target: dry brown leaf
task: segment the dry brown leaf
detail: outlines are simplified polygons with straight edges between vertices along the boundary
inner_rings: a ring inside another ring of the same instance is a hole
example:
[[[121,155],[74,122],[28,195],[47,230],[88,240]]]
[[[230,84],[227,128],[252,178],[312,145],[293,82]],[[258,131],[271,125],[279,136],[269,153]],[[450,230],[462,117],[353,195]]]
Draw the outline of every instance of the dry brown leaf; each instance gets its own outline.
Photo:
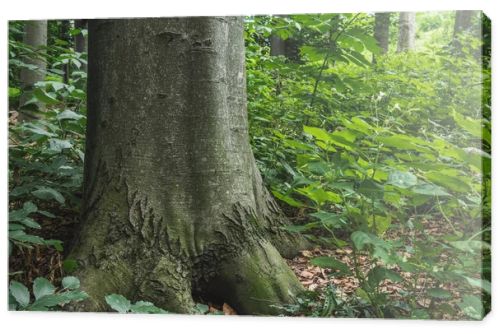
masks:
[[[237,315],[236,311],[226,303],[224,303],[222,307],[222,310],[225,315]]]

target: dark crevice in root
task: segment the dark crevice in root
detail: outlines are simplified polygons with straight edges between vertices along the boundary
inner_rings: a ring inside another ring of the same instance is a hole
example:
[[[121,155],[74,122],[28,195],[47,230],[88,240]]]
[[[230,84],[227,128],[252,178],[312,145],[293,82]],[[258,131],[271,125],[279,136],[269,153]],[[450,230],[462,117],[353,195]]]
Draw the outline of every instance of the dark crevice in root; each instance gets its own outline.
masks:
[[[238,253],[220,264],[218,275],[204,286],[203,292],[203,299],[212,301],[218,304],[227,303],[240,314],[265,315],[275,315],[280,313],[279,309],[275,307],[294,302],[294,298],[303,288],[291,270],[273,245],[267,241],[258,241],[247,249],[243,249]]]

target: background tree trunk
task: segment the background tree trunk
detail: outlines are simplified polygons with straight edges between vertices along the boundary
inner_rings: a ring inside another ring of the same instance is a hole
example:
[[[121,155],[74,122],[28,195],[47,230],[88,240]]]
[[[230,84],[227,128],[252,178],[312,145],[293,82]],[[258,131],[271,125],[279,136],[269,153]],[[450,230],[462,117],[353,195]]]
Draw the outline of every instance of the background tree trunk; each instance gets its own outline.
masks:
[[[74,39],[75,47],[75,51],[81,53],[86,53],[87,51],[87,38],[84,34],[80,33],[76,35],[75,35]],[[87,29],[87,20],[75,20],[75,28],[82,30]],[[87,65],[82,63],[81,70],[85,72],[87,72]]]
[[[381,54],[385,54],[388,52],[389,44],[389,38],[390,16],[391,13],[376,13],[375,15],[374,34],[374,38],[377,40],[378,44],[381,49]]]
[[[460,53],[462,47],[460,39],[460,35],[468,31],[474,33],[471,28],[472,28],[472,19],[474,15],[478,13],[477,11],[467,10],[461,10],[457,11],[456,10],[454,28],[452,42],[452,48]]]
[[[243,27],[241,18],[225,17],[136,19],[118,20],[89,20],[88,128],[84,178],[85,189],[82,227],[70,256],[80,261],[79,273],[83,288],[91,297],[83,309],[91,311],[105,310],[104,295],[118,292],[132,299],[148,300],[171,311],[190,312],[195,299],[226,302],[242,314],[272,314],[278,312],[271,304],[287,303],[302,287],[279,253],[291,257],[303,241],[285,232],[282,227],[287,221],[263,185],[250,148],[247,125]]]
[[[285,56],[286,52],[286,41],[282,39],[278,36],[276,34],[272,34],[270,37],[270,50],[271,56],[281,56],[279,55]]]
[[[46,61],[41,57],[37,57],[29,56],[24,59],[24,62],[37,66],[37,69],[33,70],[25,68],[22,68],[20,74],[21,87],[24,93],[20,98],[20,112],[18,120],[21,121],[26,121],[35,118],[29,112],[28,110],[23,110],[23,105],[31,98],[33,86],[36,82],[45,80],[46,71]],[[47,20],[39,20],[35,21],[25,21],[23,43],[31,47],[35,51],[45,48],[47,45]]]
[[[414,49],[416,28],[416,16],[415,12],[401,12],[399,18],[399,36],[398,41],[397,52],[401,52]]]

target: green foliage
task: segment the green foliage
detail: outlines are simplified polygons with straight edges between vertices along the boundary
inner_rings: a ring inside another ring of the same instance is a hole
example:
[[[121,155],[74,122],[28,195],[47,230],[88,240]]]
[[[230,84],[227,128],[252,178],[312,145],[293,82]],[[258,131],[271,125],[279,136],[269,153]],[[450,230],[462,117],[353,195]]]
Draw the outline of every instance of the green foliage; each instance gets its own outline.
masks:
[[[488,292],[481,288],[489,285],[489,246],[481,240],[489,240],[490,233],[487,209],[490,202],[489,188],[491,156],[489,98],[484,99],[482,79],[488,87],[489,60],[477,58],[477,41],[469,43],[471,49],[458,56],[448,48],[449,37],[444,36],[453,22],[449,14],[421,16],[423,31],[418,51],[380,56],[372,37],[372,16],[366,15],[335,15],[290,15],[285,23],[278,18],[256,17],[247,22],[247,61],[250,128],[253,149],[261,172],[276,198],[286,207],[308,213],[305,224],[286,227],[289,231],[306,234],[309,239],[326,247],[351,247],[351,261],[357,262],[360,256],[368,256],[370,270],[366,272],[356,266],[354,275],[361,284],[356,296],[359,302],[370,305],[368,313],[378,317],[456,317],[465,316],[475,319],[488,307]],[[288,29],[287,39],[300,42],[300,59],[270,56],[268,45],[261,42],[269,36],[264,27]],[[431,283],[422,291],[434,300],[427,308],[417,302],[417,281],[403,278],[401,272],[424,277]],[[350,271],[347,265],[333,258],[313,258],[311,264],[331,269],[335,276]],[[460,305],[446,308],[441,301],[448,296],[444,287],[452,282]],[[396,299],[381,290],[379,285],[385,281],[397,282],[403,287]],[[440,227],[441,234],[428,234],[429,224]],[[294,28],[294,22],[301,26],[300,30]],[[367,60],[376,56],[376,63]]]
[[[15,117],[9,127],[9,250],[13,251],[13,246],[28,247],[35,245],[53,246],[58,250],[62,250],[62,242],[57,240],[47,240],[37,235],[41,227],[40,220],[58,220],[53,212],[58,212],[62,209],[71,210],[76,214],[79,210],[84,152],[84,144],[86,121],[85,93],[86,73],[80,70],[81,65],[86,63],[86,54],[75,52],[68,43],[58,42],[49,45],[44,49],[36,50],[22,43],[22,22],[11,22],[9,26],[9,107],[12,112],[26,114],[29,121],[19,122]],[[31,59],[42,59],[47,65],[45,80],[35,83],[34,87],[22,87],[18,77],[21,69],[40,72],[38,68],[27,61]]]
[[[133,304],[128,299],[121,295],[117,294],[113,294],[105,296],[106,303],[114,310],[120,313],[141,313],[160,314],[164,314],[168,312],[160,308],[156,307],[153,303],[144,301],[139,301]]]
[[[9,290],[9,310],[42,311],[56,310],[65,305],[71,302],[76,302],[84,300],[89,296],[86,293],[78,289],[80,284],[79,280],[74,277],[64,277],[62,287],[58,290],[48,279],[39,277],[34,280],[32,288],[33,300],[27,287],[21,283],[14,280],[10,281]]]

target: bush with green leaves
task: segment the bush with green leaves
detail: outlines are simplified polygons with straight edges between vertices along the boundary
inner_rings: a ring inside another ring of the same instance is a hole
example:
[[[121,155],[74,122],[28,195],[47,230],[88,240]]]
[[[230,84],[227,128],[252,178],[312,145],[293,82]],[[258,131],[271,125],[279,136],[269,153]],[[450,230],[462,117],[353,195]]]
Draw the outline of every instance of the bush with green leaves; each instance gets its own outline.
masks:
[[[393,317],[440,318],[444,316],[480,319],[489,307],[490,283],[489,215],[491,166],[490,104],[488,99],[489,63],[475,54],[474,43],[458,57],[441,43],[442,52],[436,52],[435,38],[430,47],[417,52],[379,55],[365,21],[367,15],[336,15],[288,16],[287,21],[306,27],[300,31],[292,27],[286,37],[304,40],[298,61],[269,55],[268,47],[259,42],[271,33],[259,25],[267,25],[268,18],[255,18],[247,25],[248,42],[247,57],[249,108],[252,142],[259,168],[275,196],[287,206],[308,214],[307,223],[287,227],[291,232],[304,233],[314,242],[333,248],[348,247],[353,250],[351,260],[356,264],[353,272],[343,263],[333,258],[313,259],[312,264],[334,270],[337,276],[354,275],[360,285],[355,297],[371,306],[372,317]],[[381,283],[387,280],[403,284],[399,299],[393,299],[380,289]],[[356,263],[359,256],[369,256],[369,272],[360,271]],[[410,273],[414,279],[402,279],[400,272]],[[433,226],[439,226],[440,233],[428,233]],[[375,64],[367,60],[372,53],[378,59]],[[423,306],[418,299],[430,300],[430,304]],[[419,278],[426,280],[428,285],[422,288]]]
[[[14,280],[10,281],[9,290],[9,310],[36,311],[42,311],[57,310],[68,303],[81,301],[85,300],[88,296],[85,292],[80,290],[80,282],[76,277],[68,276],[62,279],[61,286],[58,290],[50,281],[43,277],[39,277],[34,280],[31,295],[28,288],[21,283]]]

